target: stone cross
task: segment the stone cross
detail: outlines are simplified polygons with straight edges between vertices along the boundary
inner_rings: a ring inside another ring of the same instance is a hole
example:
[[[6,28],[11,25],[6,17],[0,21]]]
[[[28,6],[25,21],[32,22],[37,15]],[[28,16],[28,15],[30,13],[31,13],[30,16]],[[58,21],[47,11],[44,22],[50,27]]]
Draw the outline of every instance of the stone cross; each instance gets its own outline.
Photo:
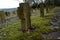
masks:
[[[5,13],[2,11],[0,11],[0,22],[4,22],[5,20]]]
[[[31,27],[31,23],[30,16],[30,8],[28,3],[20,3],[22,4],[18,4],[20,5],[17,10],[18,17],[21,19],[21,25],[23,30],[28,30],[29,27]]]

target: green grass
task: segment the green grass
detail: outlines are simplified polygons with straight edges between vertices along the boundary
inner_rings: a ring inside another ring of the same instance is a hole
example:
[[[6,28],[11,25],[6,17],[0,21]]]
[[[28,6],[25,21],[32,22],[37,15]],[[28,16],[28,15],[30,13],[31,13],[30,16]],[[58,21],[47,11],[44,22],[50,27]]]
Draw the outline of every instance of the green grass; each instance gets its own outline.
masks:
[[[38,28],[40,28],[36,31],[32,32],[28,34],[29,33],[23,33],[20,31],[18,30],[21,29],[21,22],[19,21],[14,21],[10,23],[8,23],[8,26],[5,30],[4,28],[4,33],[8,34],[6,35],[6,39],[4,40],[42,40],[43,38],[42,37],[42,33],[48,33],[54,30],[50,28],[52,27],[48,25],[50,24],[49,23],[53,20],[51,20],[53,17],[53,13],[52,12],[50,13],[46,13],[44,17],[41,17],[37,15],[38,16],[31,16],[31,21],[32,25],[34,25]],[[16,24],[15,25],[15,23],[16,23]]]
[[[49,26],[49,23],[52,21],[53,15],[52,13],[47,13],[49,14],[45,14],[45,17],[41,17],[37,16],[32,17],[32,24],[35,25],[40,28],[41,33],[46,33],[50,31],[51,31],[51,26]]]

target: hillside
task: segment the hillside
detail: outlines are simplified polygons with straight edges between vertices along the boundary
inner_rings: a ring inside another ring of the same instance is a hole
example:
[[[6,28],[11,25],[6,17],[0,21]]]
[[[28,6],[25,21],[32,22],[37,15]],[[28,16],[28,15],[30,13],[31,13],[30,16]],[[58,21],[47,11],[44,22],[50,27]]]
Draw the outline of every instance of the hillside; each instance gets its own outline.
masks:
[[[2,8],[4,9],[0,9],[0,11],[6,11],[4,12],[8,11],[6,12],[16,11],[18,9],[16,8]]]

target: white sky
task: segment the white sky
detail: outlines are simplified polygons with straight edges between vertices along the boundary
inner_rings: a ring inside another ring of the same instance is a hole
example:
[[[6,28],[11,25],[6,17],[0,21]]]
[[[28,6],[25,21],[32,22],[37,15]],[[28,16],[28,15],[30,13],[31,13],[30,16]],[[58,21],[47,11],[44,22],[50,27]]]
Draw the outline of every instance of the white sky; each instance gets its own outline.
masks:
[[[0,9],[3,8],[15,8],[19,6],[19,1],[17,0],[0,0]],[[20,3],[24,1],[22,0],[20,0]]]
[[[18,4],[23,2],[23,0],[0,0],[0,9],[3,8],[15,8],[19,6],[20,5]],[[20,2],[19,3],[19,1],[20,1]]]

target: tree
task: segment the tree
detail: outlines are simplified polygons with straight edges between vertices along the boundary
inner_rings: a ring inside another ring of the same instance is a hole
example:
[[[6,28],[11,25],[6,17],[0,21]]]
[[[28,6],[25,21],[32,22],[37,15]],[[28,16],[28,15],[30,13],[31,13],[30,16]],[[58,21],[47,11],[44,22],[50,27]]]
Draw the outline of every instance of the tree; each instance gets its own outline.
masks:
[[[46,13],[50,12],[49,11],[49,8],[50,0],[45,0],[45,1]]]
[[[54,0],[55,7],[56,6],[60,6],[60,0]]]
[[[42,0],[41,0],[40,7],[40,16],[43,17],[44,15],[44,4]]]

